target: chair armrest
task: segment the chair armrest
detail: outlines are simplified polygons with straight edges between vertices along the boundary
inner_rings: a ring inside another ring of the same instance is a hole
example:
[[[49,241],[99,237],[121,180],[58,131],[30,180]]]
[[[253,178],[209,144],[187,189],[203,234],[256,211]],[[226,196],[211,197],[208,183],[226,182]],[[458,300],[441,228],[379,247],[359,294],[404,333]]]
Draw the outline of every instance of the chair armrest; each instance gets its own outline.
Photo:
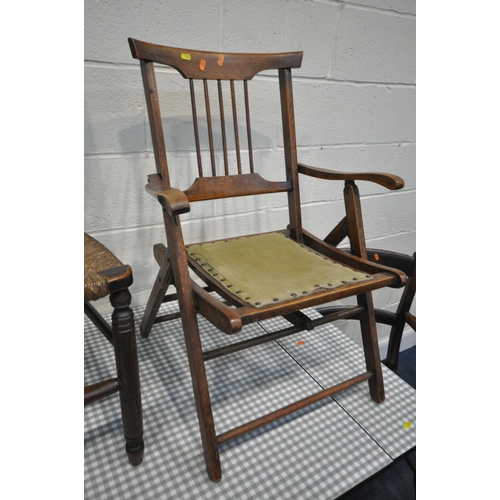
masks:
[[[148,184],[144,187],[148,193],[157,198],[160,203],[171,216],[182,214],[190,211],[190,205],[187,196],[179,189],[167,186],[162,180],[158,174],[148,175]]]
[[[354,173],[333,171],[305,165],[298,163],[298,169],[299,173],[317,178],[329,180],[335,180],[354,181],[358,180],[374,182],[388,189],[393,190],[401,189],[404,185],[404,180],[398,176],[379,172]]]

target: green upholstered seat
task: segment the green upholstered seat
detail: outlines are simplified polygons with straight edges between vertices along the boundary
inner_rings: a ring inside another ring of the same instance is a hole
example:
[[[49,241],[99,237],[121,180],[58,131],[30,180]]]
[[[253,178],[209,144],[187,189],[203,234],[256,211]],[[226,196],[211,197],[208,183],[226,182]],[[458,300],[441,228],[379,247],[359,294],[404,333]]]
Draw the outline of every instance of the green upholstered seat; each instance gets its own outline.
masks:
[[[235,294],[251,306],[261,307],[269,304],[291,300],[297,297],[333,288],[350,283],[373,279],[371,275],[362,273],[334,261],[296,242],[282,233],[275,232],[222,240],[214,242],[188,245],[187,250],[189,258],[200,266],[230,292]]]

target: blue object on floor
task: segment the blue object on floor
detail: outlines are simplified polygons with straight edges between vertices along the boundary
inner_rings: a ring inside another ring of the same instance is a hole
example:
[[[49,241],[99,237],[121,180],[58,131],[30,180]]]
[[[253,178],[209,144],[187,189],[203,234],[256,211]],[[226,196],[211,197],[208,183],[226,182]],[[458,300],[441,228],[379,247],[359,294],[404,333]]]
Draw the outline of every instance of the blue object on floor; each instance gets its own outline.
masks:
[[[398,373],[402,379],[406,381],[411,386],[416,389],[416,346],[405,350],[400,353],[398,369]]]

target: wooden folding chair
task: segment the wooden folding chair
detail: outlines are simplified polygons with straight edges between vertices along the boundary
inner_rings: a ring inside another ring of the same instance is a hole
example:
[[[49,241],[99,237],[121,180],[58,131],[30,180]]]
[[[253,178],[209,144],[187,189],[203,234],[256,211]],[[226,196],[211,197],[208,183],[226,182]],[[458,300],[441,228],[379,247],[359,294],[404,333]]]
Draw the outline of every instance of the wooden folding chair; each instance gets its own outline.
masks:
[[[84,387],[84,407],[111,395],[119,391],[123,427],[126,443],[126,450],[130,463],[136,467],[142,462],[144,450],[143,433],[142,408],[139,381],[139,369],[137,356],[133,310],[130,308],[131,298],[129,288],[133,280],[130,266],[122,264],[110,250],[88,234],[84,232],[84,312],[114,348],[117,376],[113,378],[97,382]],[[113,309],[111,326],[90,302],[98,300],[108,296]]]
[[[157,173],[149,176],[146,190],[161,203],[168,246],[154,245],[154,255],[160,267],[141,325],[141,336],[147,337],[155,323],[173,318],[157,316],[163,301],[177,299],[179,304],[208,476],[213,482],[222,479],[219,452],[220,445],[356,384],[367,382],[372,400],[384,402],[384,390],[371,291],[387,286],[400,287],[406,283],[404,272],[368,261],[367,256],[359,195],[355,180],[373,181],[389,189],[400,189],[404,184],[400,177],[379,173],[340,173],[299,164],[297,159],[291,69],[300,67],[303,52],[275,54],[242,54],[210,52],[169,47],[129,39],[132,54],[140,63],[153,143]],[[205,369],[205,361],[352,315],[359,315],[367,370],[346,381],[224,433],[216,435]],[[260,195],[270,193],[287,193],[289,226],[280,231],[185,245],[180,215],[189,211],[193,202],[230,197]],[[187,80],[186,95],[190,96],[198,173],[189,189],[181,190],[171,185],[155,69],[155,64],[173,67]],[[278,70],[284,144],[284,174],[281,181],[269,181],[259,174],[253,159],[249,92],[250,82],[257,73],[271,69]],[[345,217],[332,233],[345,232],[350,241],[352,256],[308,232],[302,227],[299,191],[299,173],[321,179],[344,181]],[[289,328],[203,353],[196,315],[200,314],[227,335],[237,334],[244,325],[278,316],[284,317],[293,325]],[[300,310],[350,296],[357,296],[357,306],[313,321]],[[209,169],[204,169],[201,153],[197,98],[200,92],[204,101],[210,160]],[[239,133],[238,110],[243,111],[249,162],[242,162]],[[221,145],[215,144],[212,115],[220,115]],[[210,88],[215,89],[218,111],[211,109]],[[202,288],[190,277],[190,269],[207,285]],[[244,100],[240,108],[236,103],[236,87]],[[222,165],[216,165],[216,147],[221,153]],[[228,146],[229,129],[235,145],[232,151]],[[176,295],[166,295],[170,285],[175,286]],[[231,117],[233,127],[226,126],[227,114]],[[231,154],[237,158],[233,163],[228,160]]]

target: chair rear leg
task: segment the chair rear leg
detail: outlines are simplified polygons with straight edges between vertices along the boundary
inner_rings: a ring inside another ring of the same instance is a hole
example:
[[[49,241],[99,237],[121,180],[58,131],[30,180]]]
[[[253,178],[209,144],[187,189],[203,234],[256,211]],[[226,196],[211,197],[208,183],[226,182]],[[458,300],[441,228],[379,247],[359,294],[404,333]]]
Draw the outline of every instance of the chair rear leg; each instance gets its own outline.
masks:
[[[120,398],[123,427],[126,443],[126,450],[130,463],[136,467],[142,462],[144,450],[143,433],[142,408],[140,391],[139,372],[136,344],[133,312],[130,307],[131,297],[129,290],[125,289],[110,294],[110,302],[113,307],[112,320],[112,330],[118,379],[121,385],[120,392]]]
[[[385,395],[382,371],[376,326],[376,322],[372,296],[371,292],[357,296],[358,305],[364,306],[365,310],[360,313],[360,323],[362,339],[364,349],[366,366],[367,370],[372,372],[373,376],[369,381],[370,394],[373,401],[380,403],[385,400]]]
[[[147,338],[149,335],[165,296],[169,287],[173,282],[172,268],[170,262],[166,261],[160,265],[159,271],[148,301],[140,326],[140,333],[143,338]]]

